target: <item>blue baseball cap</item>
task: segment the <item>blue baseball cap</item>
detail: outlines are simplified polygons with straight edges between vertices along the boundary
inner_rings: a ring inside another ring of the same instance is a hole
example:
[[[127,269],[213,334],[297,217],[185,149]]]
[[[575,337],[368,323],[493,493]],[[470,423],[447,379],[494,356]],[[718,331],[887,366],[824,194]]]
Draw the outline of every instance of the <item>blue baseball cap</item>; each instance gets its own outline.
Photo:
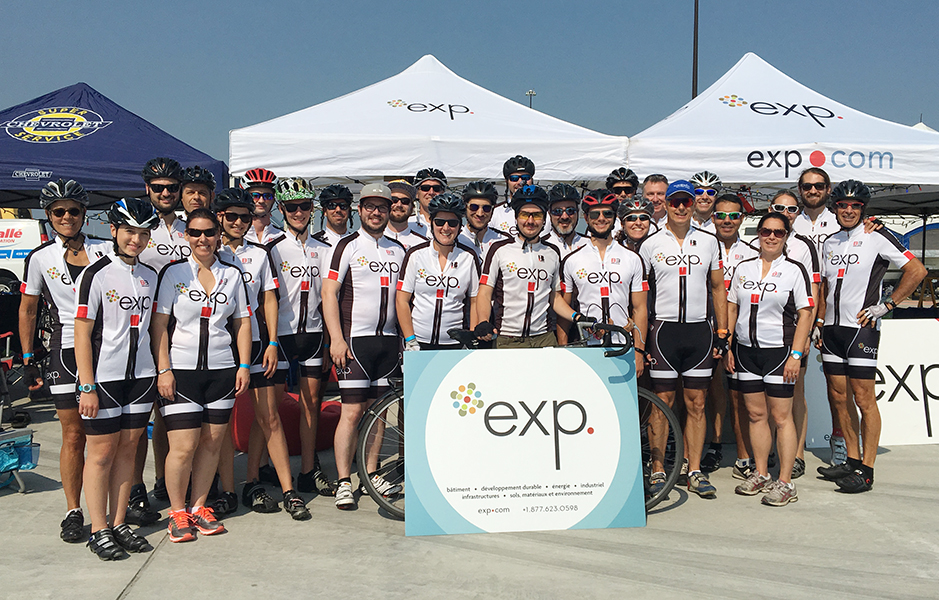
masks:
[[[670,183],[667,189],[666,198],[670,198],[674,195],[681,193],[684,193],[693,198],[695,195],[694,188],[690,182],[686,180],[677,180],[671,183]]]

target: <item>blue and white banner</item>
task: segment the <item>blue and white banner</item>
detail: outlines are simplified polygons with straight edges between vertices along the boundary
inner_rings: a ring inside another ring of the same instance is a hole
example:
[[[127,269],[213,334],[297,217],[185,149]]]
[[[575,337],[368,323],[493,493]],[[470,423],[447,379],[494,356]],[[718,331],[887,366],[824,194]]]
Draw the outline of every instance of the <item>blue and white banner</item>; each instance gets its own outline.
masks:
[[[407,535],[645,526],[644,491],[641,466],[634,353],[605,359],[602,349],[589,348],[418,352],[404,353],[405,394]]]

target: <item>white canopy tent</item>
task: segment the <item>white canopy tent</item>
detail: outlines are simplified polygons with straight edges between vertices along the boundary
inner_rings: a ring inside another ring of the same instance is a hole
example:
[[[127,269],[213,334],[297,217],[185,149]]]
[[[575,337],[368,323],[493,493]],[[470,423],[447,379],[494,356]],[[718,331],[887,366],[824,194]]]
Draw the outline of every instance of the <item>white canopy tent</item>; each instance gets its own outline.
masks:
[[[792,79],[752,53],[747,53],[733,68],[696,98],[665,119],[631,138],[629,148],[629,166],[641,175],[657,172],[673,177],[685,178],[700,170],[716,172],[724,182],[791,185],[803,169],[813,165],[824,168],[835,182],[851,178],[871,184],[939,184],[939,134],[876,118],[829,99]]]
[[[313,178],[353,178],[361,180],[392,175],[410,175],[425,167],[438,167],[451,179],[484,178],[499,179],[504,160],[519,153],[529,157],[536,163],[538,180],[603,180],[612,169],[625,165],[628,137],[609,136],[557,119],[502,97],[456,75],[431,55],[426,55],[403,72],[350,94],[274,119],[230,132],[230,170],[235,176],[260,165],[280,175]]]

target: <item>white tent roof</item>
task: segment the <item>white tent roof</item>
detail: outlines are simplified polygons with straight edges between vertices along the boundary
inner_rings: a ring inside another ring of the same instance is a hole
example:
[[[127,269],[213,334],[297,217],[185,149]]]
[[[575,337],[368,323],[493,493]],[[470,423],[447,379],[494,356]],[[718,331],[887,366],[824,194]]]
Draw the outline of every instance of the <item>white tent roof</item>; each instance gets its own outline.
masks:
[[[686,178],[699,170],[716,172],[724,182],[792,184],[802,170],[810,166],[824,167],[834,182],[850,178],[870,183],[895,184],[939,184],[939,134],[916,129],[870,116],[823,96],[785,75],[753,53],[748,53],[720,79],[696,98],[668,117],[630,139],[629,166],[641,175],[657,172],[676,178]]]
[[[930,127],[923,122],[921,121],[912,126],[915,129],[932,132],[936,132],[936,130]]]
[[[518,153],[528,157],[536,164],[538,180],[603,179],[612,170],[625,164],[628,137],[606,135],[555,118],[502,97],[456,75],[431,55],[426,55],[403,72],[350,94],[265,122],[230,132],[230,167],[232,175],[241,175],[248,169],[263,165],[281,176],[374,178],[389,175],[410,175],[427,166],[441,169],[450,178],[501,178],[502,162]]]

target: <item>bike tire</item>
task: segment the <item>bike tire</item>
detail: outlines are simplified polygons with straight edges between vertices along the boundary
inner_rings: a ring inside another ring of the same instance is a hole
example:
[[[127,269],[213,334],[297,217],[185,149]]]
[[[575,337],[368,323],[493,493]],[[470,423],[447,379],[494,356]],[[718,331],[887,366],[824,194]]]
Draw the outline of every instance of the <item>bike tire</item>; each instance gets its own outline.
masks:
[[[404,441],[403,412],[404,402],[402,390],[393,389],[373,404],[366,412],[361,423],[356,453],[359,481],[369,496],[382,509],[396,518],[403,519],[405,514],[404,473]],[[376,472],[392,485],[399,488],[399,492],[386,495],[379,493],[368,473]],[[373,472],[369,470],[370,459],[375,465]],[[373,443],[379,439],[377,447]],[[372,453],[371,460],[369,454],[370,448]]]
[[[638,388],[638,399],[644,487],[645,491],[645,507],[647,512],[666,499],[678,480],[684,452],[681,424],[674,412],[669,408],[667,404],[651,391],[644,388]],[[652,494],[649,488],[649,481],[652,465],[651,446],[649,438],[649,424],[651,416],[656,409],[662,412],[668,427],[668,432],[664,464],[666,479],[665,485],[659,492]]]

